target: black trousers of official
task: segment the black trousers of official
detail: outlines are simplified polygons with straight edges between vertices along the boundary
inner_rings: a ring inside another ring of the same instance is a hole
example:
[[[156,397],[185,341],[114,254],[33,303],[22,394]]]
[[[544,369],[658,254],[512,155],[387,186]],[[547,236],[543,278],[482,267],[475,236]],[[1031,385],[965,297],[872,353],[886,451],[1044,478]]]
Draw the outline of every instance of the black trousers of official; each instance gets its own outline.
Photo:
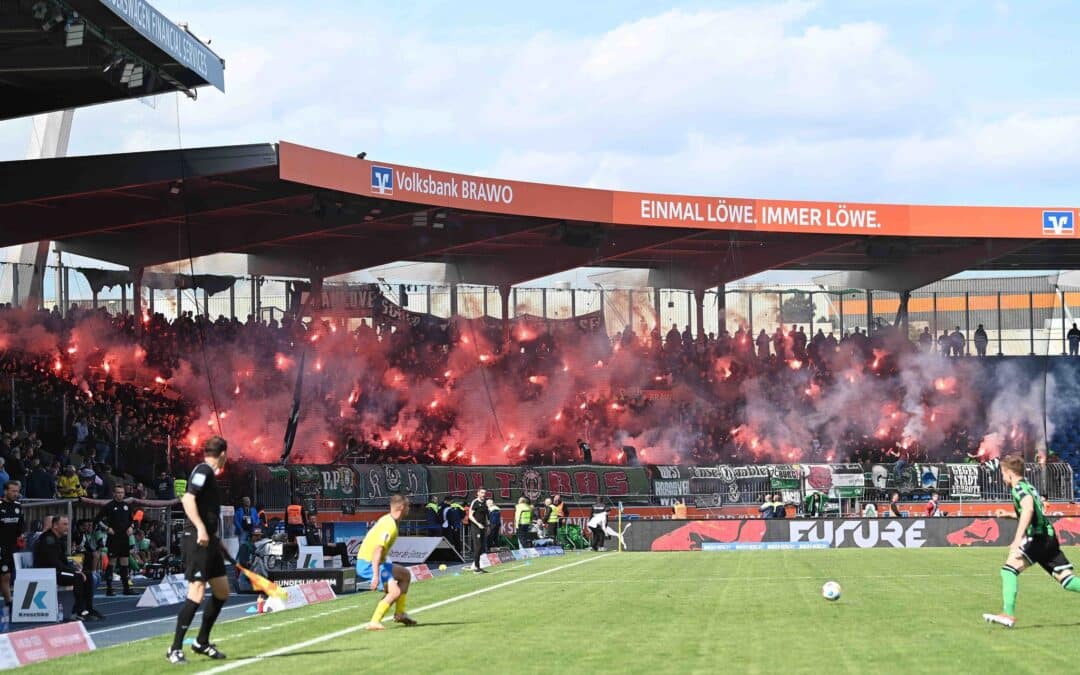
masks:
[[[473,553],[473,565],[475,569],[480,569],[480,560],[481,556],[484,552],[485,537],[485,533],[484,529],[473,527],[472,539]]]
[[[93,586],[91,581],[83,578],[82,574],[69,572],[57,571],[57,587],[61,588],[69,586],[73,587],[74,597],[74,613],[79,614],[84,611],[88,611],[93,610]]]
[[[532,534],[530,525],[519,525],[517,529],[517,535],[519,544],[519,548],[526,548],[531,546],[532,542]]]
[[[323,544],[324,556],[340,556],[343,568],[349,568],[350,566],[347,545],[341,541],[333,544]]]
[[[592,537],[591,548],[595,551],[604,546],[606,537],[605,529],[602,527],[591,527]]]

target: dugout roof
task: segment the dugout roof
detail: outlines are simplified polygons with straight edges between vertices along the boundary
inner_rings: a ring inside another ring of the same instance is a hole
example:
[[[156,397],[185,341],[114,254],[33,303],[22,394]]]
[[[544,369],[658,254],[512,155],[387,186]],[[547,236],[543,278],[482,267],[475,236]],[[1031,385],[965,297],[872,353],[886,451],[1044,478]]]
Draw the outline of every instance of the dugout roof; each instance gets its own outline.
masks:
[[[183,26],[173,23],[144,0],[6,0],[0,3],[0,120],[174,91],[185,91],[192,95],[196,88],[208,85],[224,90],[224,61]]]
[[[644,267],[656,270],[663,286],[705,288],[767,269],[837,270],[877,275],[861,287],[916,287],[964,269],[1080,269],[1080,250],[1073,207],[975,207],[783,201],[729,197],[682,196],[577,188],[470,176],[372,161],[285,143],[8,162],[0,163],[0,247],[52,238],[64,250],[137,268],[222,252],[248,254],[248,274],[325,277],[402,260],[446,262],[463,283],[513,284],[580,266]]]

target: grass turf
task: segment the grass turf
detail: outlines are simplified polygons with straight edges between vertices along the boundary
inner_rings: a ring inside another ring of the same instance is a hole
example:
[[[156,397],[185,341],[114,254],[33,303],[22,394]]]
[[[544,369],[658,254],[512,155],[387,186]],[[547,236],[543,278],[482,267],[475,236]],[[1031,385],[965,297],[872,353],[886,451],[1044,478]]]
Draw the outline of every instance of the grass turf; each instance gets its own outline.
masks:
[[[1039,568],[1021,575],[1017,628],[1010,630],[982,623],[981,613],[1000,611],[999,569],[1005,549],[842,549],[797,551],[583,554],[501,565],[486,575],[447,576],[415,584],[409,595],[409,610],[422,625],[411,629],[389,623],[387,632],[373,634],[358,630],[327,639],[367,620],[378,597],[371,593],[346,596],[333,603],[218,624],[212,637],[230,660],[213,662],[187,651],[191,673],[309,641],[313,642],[229,672],[337,673],[375,669],[387,672],[576,672],[675,673],[718,671],[755,673],[896,672],[1064,673],[1077,671],[1072,639],[1080,625],[1080,595],[1065,592]],[[160,672],[170,668],[164,657],[171,635],[118,646],[22,669],[27,673]],[[819,589],[828,578],[841,582],[844,592],[837,603],[822,600]],[[489,587],[491,591],[455,599]]]

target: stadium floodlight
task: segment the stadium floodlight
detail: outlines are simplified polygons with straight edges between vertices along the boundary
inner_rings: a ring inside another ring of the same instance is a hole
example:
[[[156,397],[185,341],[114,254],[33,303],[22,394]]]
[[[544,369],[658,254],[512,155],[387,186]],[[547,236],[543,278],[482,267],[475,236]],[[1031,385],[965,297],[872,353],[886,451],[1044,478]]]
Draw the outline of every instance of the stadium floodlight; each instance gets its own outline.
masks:
[[[84,21],[70,20],[65,24],[65,47],[81,47],[84,43],[86,27]]]
[[[133,70],[131,77],[127,84],[129,88],[137,88],[142,87],[144,80],[144,71],[143,66],[137,65]]]
[[[130,88],[141,87],[143,83],[143,66],[129,62],[124,65],[120,81],[121,84],[125,84]]]
[[[65,23],[65,17],[63,12],[59,5],[55,3],[45,3],[39,2],[32,8],[35,18],[42,21],[41,28],[44,32],[49,32],[59,25]]]

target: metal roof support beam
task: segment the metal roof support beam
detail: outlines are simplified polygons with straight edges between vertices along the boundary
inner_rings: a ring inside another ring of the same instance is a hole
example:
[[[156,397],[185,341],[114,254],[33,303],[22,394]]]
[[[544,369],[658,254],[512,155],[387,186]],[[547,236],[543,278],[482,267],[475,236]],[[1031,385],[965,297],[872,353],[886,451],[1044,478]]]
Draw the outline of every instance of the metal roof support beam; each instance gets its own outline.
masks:
[[[964,248],[946,251],[938,254],[886,265],[869,271],[848,271],[829,277],[830,285],[840,288],[854,288],[885,291],[902,292],[916,289],[1028,247],[1037,242],[1030,240],[1002,240],[986,239]]]
[[[530,251],[500,256],[473,256],[462,259],[446,257],[448,277],[455,283],[465,283],[497,286],[504,285],[514,285],[553,274],[581,267],[602,265],[605,261],[682,239],[687,236],[683,230],[660,228],[620,228],[606,230],[602,241],[597,247],[577,247],[564,244],[556,250]]]
[[[649,287],[701,289],[709,288],[811,257],[817,254],[843,247],[850,243],[850,239],[841,237],[820,235],[807,237],[789,243],[771,244],[761,243],[750,248],[731,247],[726,255],[713,257],[697,267],[682,263],[665,268],[650,270],[648,283]]]
[[[496,241],[511,235],[552,226],[549,222],[539,227],[530,223],[523,224],[519,220],[477,226],[464,226],[460,229],[423,229],[419,235],[416,231],[408,231],[392,237],[373,233],[369,237],[351,238],[343,237],[329,244],[310,248],[295,248],[284,246],[277,250],[272,247],[257,247],[256,251],[248,256],[248,266],[253,273],[270,276],[295,276],[308,278],[314,275],[329,277],[405,260],[414,260],[472,244]]]

